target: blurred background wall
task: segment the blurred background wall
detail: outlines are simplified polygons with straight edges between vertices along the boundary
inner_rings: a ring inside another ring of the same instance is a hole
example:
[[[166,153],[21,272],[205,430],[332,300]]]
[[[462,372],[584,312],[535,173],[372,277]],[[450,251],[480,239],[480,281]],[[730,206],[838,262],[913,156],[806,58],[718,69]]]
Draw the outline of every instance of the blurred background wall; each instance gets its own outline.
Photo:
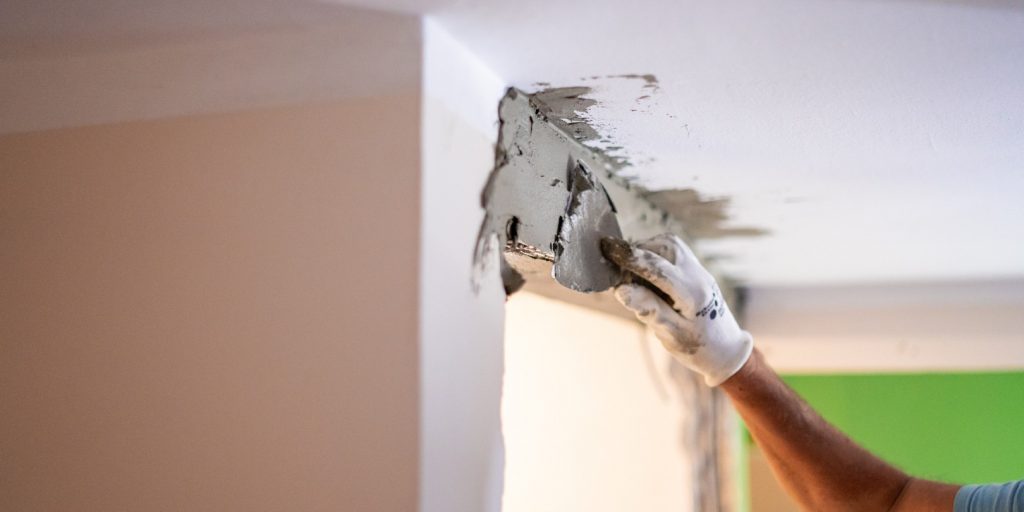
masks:
[[[699,477],[696,465],[700,448],[694,428],[710,427],[693,416],[700,414],[691,383],[655,338],[640,323],[522,291],[509,299],[506,314],[506,369],[502,413],[507,454],[505,512],[580,510],[603,512],[627,510],[665,511],[696,510]]]
[[[415,510],[419,491],[418,273],[420,248],[421,22],[415,17],[342,8],[293,22],[185,32],[179,27],[165,33],[62,36],[3,59],[4,133],[0,138],[0,478],[0,510]]]

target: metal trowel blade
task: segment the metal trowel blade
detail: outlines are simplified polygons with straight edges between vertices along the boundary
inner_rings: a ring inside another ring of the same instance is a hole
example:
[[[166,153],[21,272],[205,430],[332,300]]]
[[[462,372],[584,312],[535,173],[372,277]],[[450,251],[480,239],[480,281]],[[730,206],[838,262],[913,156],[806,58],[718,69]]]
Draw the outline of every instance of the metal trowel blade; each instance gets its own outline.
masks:
[[[569,186],[569,195],[564,214],[561,220],[554,248],[556,257],[552,272],[554,279],[564,286],[573,290],[586,293],[603,291],[620,283],[621,273],[617,266],[605,259],[601,251],[600,242],[603,237],[622,238],[614,206],[601,183],[582,163],[577,161],[569,167],[567,179]]]

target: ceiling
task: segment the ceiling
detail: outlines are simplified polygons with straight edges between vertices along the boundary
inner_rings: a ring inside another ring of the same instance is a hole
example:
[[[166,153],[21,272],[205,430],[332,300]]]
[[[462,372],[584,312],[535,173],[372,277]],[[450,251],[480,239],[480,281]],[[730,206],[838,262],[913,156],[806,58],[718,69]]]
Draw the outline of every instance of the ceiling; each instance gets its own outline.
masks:
[[[544,86],[590,86],[598,104],[585,114],[606,138],[601,147],[616,146],[634,166],[623,171],[651,189],[694,188],[705,196],[729,198],[732,224],[767,229],[768,235],[699,242],[703,254],[720,258],[723,271],[752,284],[973,279],[1024,275],[1024,2],[998,0],[962,1],[922,0],[720,0],[713,2],[661,0],[558,2],[547,0],[341,0],[345,3],[431,16],[510,84],[532,91]],[[83,5],[57,0],[8,0],[0,8],[0,43],[7,55],[64,43],[103,45],[105,41],[157,36],[176,38],[233,28],[304,22],[345,14],[329,3],[276,0],[152,1],[143,3],[103,0]],[[657,87],[640,78],[623,78],[628,74],[654,74]]]
[[[511,84],[533,90],[540,81],[556,86],[590,85],[600,103],[587,114],[615,146],[622,146],[635,168],[626,171],[650,188],[694,188],[704,194],[731,198],[732,223],[768,229],[769,235],[700,243],[704,254],[723,257],[722,266],[730,274],[754,284],[970,279],[1024,275],[1024,2],[817,0],[631,1],[552,2],[548,0],[494,1],[392,1],[365,3],[429,13]],[[658,79],[657,89],[645,88],[643,79],[585,77],[650,73]]]

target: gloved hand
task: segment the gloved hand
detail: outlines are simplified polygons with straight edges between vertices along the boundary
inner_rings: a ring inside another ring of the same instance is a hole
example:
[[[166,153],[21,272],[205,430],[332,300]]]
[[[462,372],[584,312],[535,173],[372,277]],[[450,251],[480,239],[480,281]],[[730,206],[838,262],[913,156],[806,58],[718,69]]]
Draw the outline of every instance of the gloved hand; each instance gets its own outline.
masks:
[[[727,306],[716,282],[682,240],[672,234],[663,234],[632,246],[623,241],[609,238],[602,240],[602,249],[606,257],[626,271],[639,277],[659,290],[660,294],[644,285],[629,280],[615,288],[615,297],[644,323],[652,327],[657,337],[671,354],[686,366],[702,374],[708,386],[717,386],[737,372],[746,362],[751,355],[753,343],[750,334],[742,330]]]

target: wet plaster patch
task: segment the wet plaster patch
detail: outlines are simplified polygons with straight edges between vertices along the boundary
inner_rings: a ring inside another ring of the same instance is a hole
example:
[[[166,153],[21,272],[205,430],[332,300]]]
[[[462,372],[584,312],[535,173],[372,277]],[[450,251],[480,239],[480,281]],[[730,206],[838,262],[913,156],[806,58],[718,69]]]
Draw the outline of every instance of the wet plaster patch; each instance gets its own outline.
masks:
[[[596,100],[584,97],[593,90],[588,87],[562,87],[545,89],[532,95],[535,100],[538,111],[570,134],[578,141],[583,142],[600,138],[598,132],[583,119],[580,115],[596,104]]]
[[[627,159],[613,154],[623,148],[616,146],[612,146],[609,139],[603,138],[587,116],[587,111],[598,103],[595,99],[585,97],[594,90],[590,87],[578,86],[568,87],[546,88],[531,95],[536,101],[539,111],[552,123],[569,134],[577,141],[585,145],[598,148],[617,171],[631,164]],[[598,146],[604,143],[604,147]]]
[[[588,146],[599,150],[619,170],[649,160],[637,154],[628,155],[613,140],[617,127],[597,122],[592,113],[610,105],[603,105],[594,97],[605,95],[610,92],[635,95],[635,101],[625,109],[632,113],[651,116],[659,106],[657,99],[660,88],[658,80],[653,74],[632,74],[598,75],[580,78],[585,85],[576,85],[565,87],[552,87],[547,81],[533,84],[541,88],[531,94],[538,102],[553,124],[571,134],[577,140]],[[616,103],[613,108],[620,109]]]
[[[598,104],[589,86],[567,87],[547,87],[530,95],[511,88],[499,105],[500,124],[495,166],[481,197],[485,213],[475,252],[474,279],[478,279],[496,252],[506,290],[509,295],[529,282],[555,282],[575,292],[598,292],[615,285],[622,276],[600,253],[599,240],[604,235],[636,241],[669,231],[691,242],[701,239],[765,235],[765,229],[730,226],[727,212],[730,201],[727,197],[706,198],[694,189],[651,191],[639,186],[619,172],[628,167],[637,167],[590,118],[587,112]],[[595,79],[616,78],[642,81],[637,102],[658,94],[658,81],[653,75],[630,74],[590,78]]]
[[[545,274],[567,288],[580,292],[599,292],[615,285],[621,277],[617,268],[604,259],[599,246],[601,236],[644,238],[664,231],[681,232],[681,227],[666,214],[641,197],[629,183],[614,176],[619,164],[599,151],[586,146],[555,116],[569,113],[559,101],[575,102],[576,92],[547,97],[560,99],[551,105],[511,88],[499,105],[500,126],[495,165],[481,197],[485,215],[477,242],[474,274],[478,279],[497,251],[501,254],[498,260],[507,293],[513,293],[534,275]]]

